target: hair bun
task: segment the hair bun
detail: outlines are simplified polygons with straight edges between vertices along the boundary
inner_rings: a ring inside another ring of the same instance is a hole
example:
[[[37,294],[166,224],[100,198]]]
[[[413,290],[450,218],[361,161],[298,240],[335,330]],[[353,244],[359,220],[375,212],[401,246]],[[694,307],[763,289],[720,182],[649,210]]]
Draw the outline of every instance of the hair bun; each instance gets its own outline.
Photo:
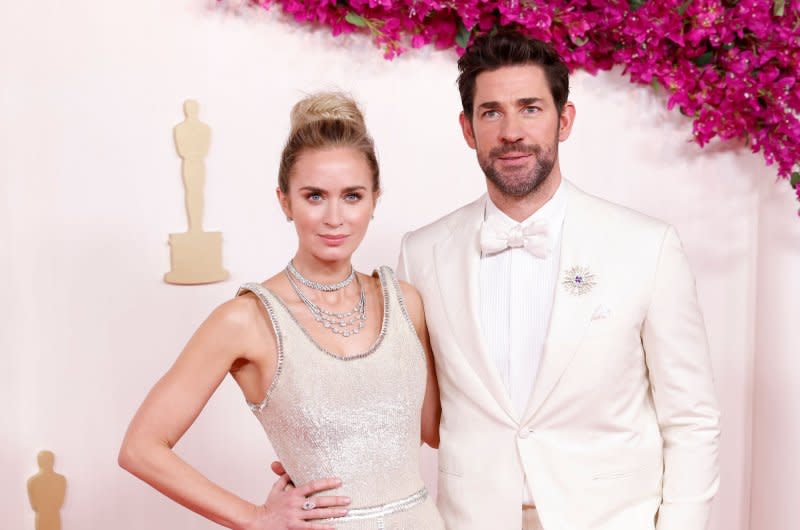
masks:
[[[294,105],[290,115],[292,133],[305,126],[316,121],[327,120],[352,122],[361,132],[367,133],[364,117],[354,99],[342,92],[321,92],[307,96]]]
[[[283,150],[278,174],[279,188],[284,194],[288,193],[291,173],[302,153],[308,150],[338,148],[351,149],[363,155],[371,173],[374,192],[380,192],[380,173],[373,141],[366,128],[364,117],[353,97],[341,92],[328,91],[308,95],[294,105],[291,112],[291,131]]]

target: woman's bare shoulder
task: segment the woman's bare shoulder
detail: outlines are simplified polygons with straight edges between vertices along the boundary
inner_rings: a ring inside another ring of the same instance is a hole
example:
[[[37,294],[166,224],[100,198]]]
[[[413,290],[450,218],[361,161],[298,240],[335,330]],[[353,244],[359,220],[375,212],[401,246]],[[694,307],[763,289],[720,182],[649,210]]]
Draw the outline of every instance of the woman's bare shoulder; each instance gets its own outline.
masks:
[[[263,340],[265,334],[275,336],[271,325],[265,325],[269,319],[264,303],[253,290],[243,290],[236,296],[222,303],[213,310],[207,322],[219,328],[223,329],[228,333],[238,335],[242,338],[254,339],[259,341]],[[269,281],[259,284],[263,287],[269,288]]]
[[[425,320],[423,302],[419,291],[411,284],[402,280],[396,280],[400,289],[400,293],[408,315],[415,327],[419,331],[424,328]]]
[[[418,290],[411,284],[402,280],[398,280],[398,284],[407,307],[409,311],[415,310],[413,311],[422,312],[423,304],[421,296]]]

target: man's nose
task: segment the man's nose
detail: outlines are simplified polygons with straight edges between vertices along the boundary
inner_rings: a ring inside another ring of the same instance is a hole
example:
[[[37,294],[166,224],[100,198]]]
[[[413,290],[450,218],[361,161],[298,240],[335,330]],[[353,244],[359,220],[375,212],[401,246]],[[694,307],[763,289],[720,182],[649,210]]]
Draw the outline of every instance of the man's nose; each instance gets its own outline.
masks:
[[[524,131],[519,117],[515,113],[510,113],[503,118],[499,132],[499,140],[505,143],[515,143],[524,139]]]

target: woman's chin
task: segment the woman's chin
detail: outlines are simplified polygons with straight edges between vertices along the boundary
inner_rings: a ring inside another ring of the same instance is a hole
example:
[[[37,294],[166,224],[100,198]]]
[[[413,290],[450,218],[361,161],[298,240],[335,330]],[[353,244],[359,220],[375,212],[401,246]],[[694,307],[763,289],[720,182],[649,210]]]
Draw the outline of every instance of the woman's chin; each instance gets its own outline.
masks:
[[[319,259],[326,262],[349,261],[353,253],[353,249],[347,248],[343,246],[328,246],[316,249],[315,250],[314,255]]]

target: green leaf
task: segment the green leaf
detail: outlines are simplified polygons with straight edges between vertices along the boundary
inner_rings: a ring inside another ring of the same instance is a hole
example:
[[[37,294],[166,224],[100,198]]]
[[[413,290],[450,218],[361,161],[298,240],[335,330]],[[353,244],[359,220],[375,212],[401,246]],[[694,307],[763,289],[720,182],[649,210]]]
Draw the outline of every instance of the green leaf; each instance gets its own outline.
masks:
[[[573,43],[578,47],[579,47],[583,46],[589,42],[589,39],[586,37],[576,37],[572,39]]]
[[[677,9],[679,15],[684,15],[685,12],[693,0],[685,0],[683,4],[680,5]]]
[[[632,11],[635,11],[642,7],[646,1],[647,0],[628,0],[629,5]]]
[[[656,93],[660,92],[661,86],[660,82],[655,78],[654,77],[651,81],[651,86]]]
[[[711,63],[714,57],[714,52],[709,50],[703,54],[693,59],[693,61],[697,66],[702,67],[707,65]]]
[[[793,188],[796,188],[799,184],[800,186],[800,171],[796,171],[791,174],[790,183]]]
[[[462,48],[466,48],[469,42],[471,34],[471,30],[467,29],[462,20],[459,17],[457,27],[457,34],[455,40],[458,45]]]
[[[348,12],[345,18],[346,21],[352,25],[363,28],[367,26],[367,22],[365,18],[353,12]]]
[[[773,0],[773,15],[780,17],[784,15],[785,9],[785,0]]]

